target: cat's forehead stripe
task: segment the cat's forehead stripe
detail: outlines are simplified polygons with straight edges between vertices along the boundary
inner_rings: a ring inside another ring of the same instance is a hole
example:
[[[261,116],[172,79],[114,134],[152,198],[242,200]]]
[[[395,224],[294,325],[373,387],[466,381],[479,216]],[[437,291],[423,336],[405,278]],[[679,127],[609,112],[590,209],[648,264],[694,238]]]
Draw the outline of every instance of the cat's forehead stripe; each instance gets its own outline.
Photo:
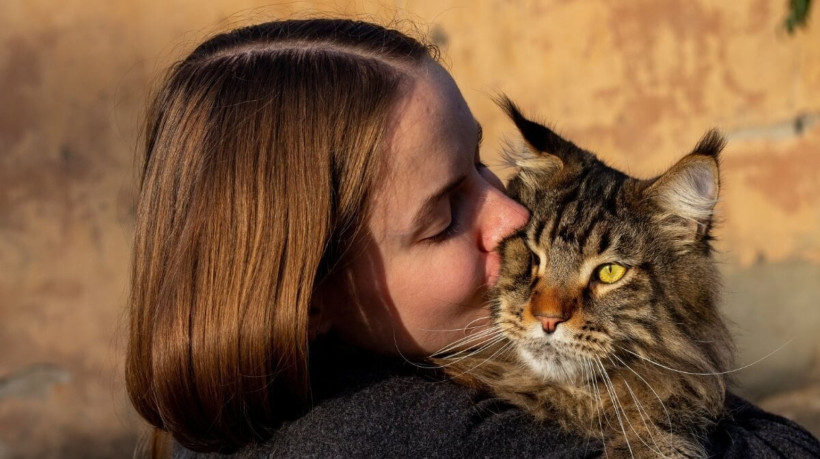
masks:
[[[535,242],[535,245],[539,245],[538,244],[540,240],[541,242],[542,234],[550,220],[546,218],[538,218],[535,222],[536,224],[532,227],[532,231],[529,235],[530,239]]]
[[[600,217],[601,212],[597,210],[590,218],[591,221],[587,222],[583,225],[578,233],[576,233],[576,242],[580,248],[586,247],[588,242],[593,234],[599,234],[595,232],[604,224],[601,220]]]
[[[534,231],[527,234],[527,245],[530,250],[537,255],[539,260],[539,264],[538,269],[536,274],[539,276],[543,276],[547,269],[548,255],[547,248],[541,243],[539,239],[532,237],[535,235]]]
[[[611,244],[611,239],[610,230],[606,229],[600,234],[598,242],[598,248],[597,250],[598,254],[602,254],[610,248]]]
[[[590,239],[595,234],[596,226],[608,220],[606,215],[615,216],[619,194],[627,177],[607,173],[598,169],[603,173],[585,174],[584,179],[575,188],[575,192],[566,193],[560,203],[563,205],[556,209],[555,222],[550,235],[550,242],[554,243],[558,239],[584,247]]]

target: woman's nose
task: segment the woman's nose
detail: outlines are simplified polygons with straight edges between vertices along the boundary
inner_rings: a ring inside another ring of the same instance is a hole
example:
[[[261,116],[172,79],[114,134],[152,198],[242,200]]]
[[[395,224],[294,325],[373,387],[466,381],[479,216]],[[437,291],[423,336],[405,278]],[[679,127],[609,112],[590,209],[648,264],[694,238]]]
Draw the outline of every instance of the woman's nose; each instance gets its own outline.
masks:
[[[481,238],[482,250],[488,252],[495,250],[499,242],[526,224],[530,215],[528,209],[506,196],[502,188],[488,187],[487,195],[481,217],[481,227],[482,231]]]

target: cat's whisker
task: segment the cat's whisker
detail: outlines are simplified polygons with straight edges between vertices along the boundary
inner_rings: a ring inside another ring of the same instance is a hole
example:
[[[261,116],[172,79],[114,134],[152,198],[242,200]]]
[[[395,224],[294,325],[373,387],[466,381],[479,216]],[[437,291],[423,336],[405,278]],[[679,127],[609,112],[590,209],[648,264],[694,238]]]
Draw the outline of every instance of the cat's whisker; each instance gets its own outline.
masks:
[[[603,435],[603,422],[601,421],[606,421],[607,424],[611,426],[609,419],[609,416],[604,405],[603,396],[600,386],[599,381],[603,381],[603,378],[598,379],[597,375],[600,370],[595,366],[590,358],[586,356],[590,368],[593,374],[592,382],[594,386],[599,415],[599,426],[601,429]],[[602,441],[604,439],[602,435]]]
[[[626,418],[627,423],[629,422],[626,413],[621,406],[615,389],[614,385],[608,375],[605,368],[599,358],[595,356],[595,361],[599,366],[605,384],[610,395],[610,399],[612,400],[614,409],[616,415],[628,449],[632,457],[634,458],[634,454],[621,416],[620,411],[623,411],[623,418]]]
[[[479,356],[485,351],[504,340],[501,338],[497,338],[477,348],[463,350],[456,354],[454,354],[441,358],[435,358],[443,363],[438,364],[442,368],[444,368],[457,365],[464,360]]]
[[[491,326],[492,324],[490,315],[486,315],[488,316],[483,316],[475,319],[467,324],[464,329],[468,329],[477,328],[483,326]],[[489,321],[485,324],[478,325],[474,326],[471,324],[483,320],[487,320]]]
[[[671,417],[661,397],[655,390],[653,386],[637,372],[624,362],[621,358],[614,354],[611,355],[616,359],[626,368],[638,377],[653,393],[659,402],[661,407],[666,415],[667,420],[667,424],[671,431],[672,425]]]
[[[400,347],[398,343],[398,339],[394,328],[393,333],[394,347],[396,351],[398,356],[404,361],[412,366],[422,369],[430,369],[430,370],[439,368],[439,366],[434,364],[424,364],[416,361],[405,356]]]
[[[396,347],[397,355],[406,363],[417,368],[421,369],[430,370],[434,370],[440,368],[440,365],[434,364],[428,364],[422,363],[416,360],[411,359],[404,355],[398,347]]]
[[[457,355],[471,349],[468,345],[483,341],[497,336],[501,334],[501,331],[496,328],[490,328],[469,335],[461,338],[434,352],[430,357],[437,358],[445,358],[452,357],[452,355],[446,355],[450,352],[460,348],[460,350],[453,355]]]
[[[433,355],[439,355],[444,354],[454,349],[463,347],[465,345],[478,340],[486,338],[493,335],[502,333],[499,329],[494,327],[479,331],[457,339],[440,349],[434,352]]]
[[[462,331],[466,333],[468,329],[469,330],[478,329],[484,327],[490,327],[494,325],[490,322],[486,323],[477,325],[471,325],[477,322],[483,320],[490,320],[490,316],[483,316],[472,321],[465,325],[465,327],[458,328],[452,329],[418,329],[416,330],[427,332],[457,332]]]
[[[505,340],[504,336],[498,336],[493,338],[479,347],[474,349],[469,349],[459,352],[459,354],[463,354],[456,358],[457,353],[440,360],[448,360],[448,363],[439,364],[437,368],[446,368],[457,364],[464,360],[482,353],[486,350]],[[497,350],[493,355],[484,360],[485,362],[496,355],[498,352]],[[508,342],[505,346],[511,345]]]
[[[637,437],[648,449],[658,453],[662,457],[666,457],[662,452],[654,433],[658,428],[652,424],[649,416],[639,399],[632,390],[627,381],[623,381],[629,393],[635,404],[636,409],[640,419],[643,424],[650,443],[639,434],[636,432]]]
[[[639,399],[632,390],[627,380],[624,378],[622,381],[630,395],[635,405],[635,407],[648,435],[650,440],[654,446],[654,448],[645,441],[638,432],[635,432],[638,439],[648,448],[658,453],[662,456],[663,455],[652,431],[651,422],[647,423],[648,414],[646,414],[645,410]],[[617,366],[610,356],[608,358],[613,366]]]
[[[591,396],[593,395],[590,381],[590,377],[585,359],[580,361],[581,365],[581,381],[587,394]],[[589,426],[587,427],[587,431],[591,432],[594,424],[594,417],[589,420]],[[584,450],[586,452],[590,442],[590,438],[587,437]]]
[[[508,342],[503,345],[491,355],[480,362],[471,368],[460,373],[456,376],[460,377],[470,373],[470,372],[474,371],[487,362],[493,359],[500,354],[505,352],[509,350],[512,346],[512,342]],[[503,338],[495,342],[503,340]]]
[[[619,348],[622,350],[648,362],[664,369],[682,374],[697,376],[720,376],[740,371],[757,364],[773,355],[792,342],[792,338],[773,351],[753,362],[741,367],[720,372],[688,372],[683,370],[679,370],[654,361],[646,357],[624,348]]]
[[[601,435],[602,444],[605,445],[606,443],[602,421],[602,414],[603,406],[600,391],[597,384],[597,379],[595,375],[595,371],[588,356],[584,356],[584,364],[588,377],[588,384],[591,390],[594,386],[594,391],[590,390],[592,394],[597,402],[595,406],[598,415],[596,417]],[[605,452],[606,457],[606,449]]]
[[[407,363],[417,368],[431,370],[440,369],[452,365],[469,356],[467,355],[454,361],[444,365],[436,363],[423,363],[405,356],[398,343],[398,340],[394,331],[393,335],[394,343],[394,347],[398,356]],[[476,353],[481,352],[504,338],[500,336],[500,331],[498,331],[499,335],[493,336],[491,332],[486,336],[482,336],[480,340],[488,339],[493,342],[484,343],[476,349],[465,349],[460,352],[472,351]],[[470,339],[475,338],[477,341],[479,338],[472,335],[455,341],[458,342],[470,338]],[[488,330],[484,330],[475,334],[478,335],[486,332],[495,331],[493,328]],[[428,357],[428,359],[437,358],[434,356],[442,351],[440,351]],[[460,343],[459,346],[464,345],[464,343]]]
[[[423,363],[405,356],[398,347],[396,347],[397,355],[406,363],[412,366],[420,369],[429,370],[435,370],[441,368],[441,364],[429,363]]]
[[[467,344],[471,344],[470,341],[481,341],[475,346],[469,346],[452,353],[442,354],[436,354],[432,357],[444,360],[460,360],[465,357],[469,357],[482,352],[503,339],[502,334],[486,335],[487,336],[476,337],[472,340],[467,340],[459,343],[459,346],[466,346]]]
[[[605,446],[606,443],[605,435],[603,425],[603,421],[606,420],[607,424],[611,426],[611,423],[605,409],[603,399],[603,395],[599,386],[597,377],[593,377],[593,382],[596,392],[596,396],[598,403],[598,410],[599,414],[598,419],[599,427],[601,431],[602,441]],[[597,373],[597,368],[593,364],[592,360],[588,357],[587,358],[590,368],[595,373]],[[605,450],[605,456],[609,457],[605,448]]]

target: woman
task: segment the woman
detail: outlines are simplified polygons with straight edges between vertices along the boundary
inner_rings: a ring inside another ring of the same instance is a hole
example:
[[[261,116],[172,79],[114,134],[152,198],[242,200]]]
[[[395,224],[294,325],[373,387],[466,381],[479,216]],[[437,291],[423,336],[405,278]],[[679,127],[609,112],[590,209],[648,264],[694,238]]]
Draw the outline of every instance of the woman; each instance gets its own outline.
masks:
[[[172,68],[150,111],[134,250],[127,385],[133,403],[145,420],[174,436],[177,456],[187,457],[199,452],[235,452],[249,456],[323,457],[420,456],[583,456],[596,453],[601,445],[561,435],[553,426],[534,423],[520,410],[402,362],[420,359],[460,339],[485,320],[484,295],[498,273],[497,243],[527,221],[527,211],[504,195],[498,179],[479,162],[480,129],[451,77],[436,61],[436,51],[400,33],[371,24],[342,20],[305,20],[261,24],[213,37]],[[721,424],[711,442],[713,451],[745,454],[745,448],[777,443],[779,450],[796,455],[817,447],[810,436],[792,424],[733,400],[738,418]]]

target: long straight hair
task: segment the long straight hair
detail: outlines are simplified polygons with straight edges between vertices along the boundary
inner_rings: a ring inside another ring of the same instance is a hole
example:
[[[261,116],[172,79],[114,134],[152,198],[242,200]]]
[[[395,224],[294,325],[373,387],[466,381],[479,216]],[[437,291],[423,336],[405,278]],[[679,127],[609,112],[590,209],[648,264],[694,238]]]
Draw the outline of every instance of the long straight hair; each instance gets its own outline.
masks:
[[[131,401],[141,416],[188,448],[198,451],[232,451],[246,444],[266,439],[281,422],[298,416],[308,404],[309,386],[307,359],[309,309],[316,286],[339,266],[365,222],[368,199],[378,180],[386,127],[408,69],[426,58],[437,58],[433,48],[396,31],[358,21],[321,19],[281,21],[247,27],[211,38],[171,69],[148,112],[133,254],[126,380]]]

